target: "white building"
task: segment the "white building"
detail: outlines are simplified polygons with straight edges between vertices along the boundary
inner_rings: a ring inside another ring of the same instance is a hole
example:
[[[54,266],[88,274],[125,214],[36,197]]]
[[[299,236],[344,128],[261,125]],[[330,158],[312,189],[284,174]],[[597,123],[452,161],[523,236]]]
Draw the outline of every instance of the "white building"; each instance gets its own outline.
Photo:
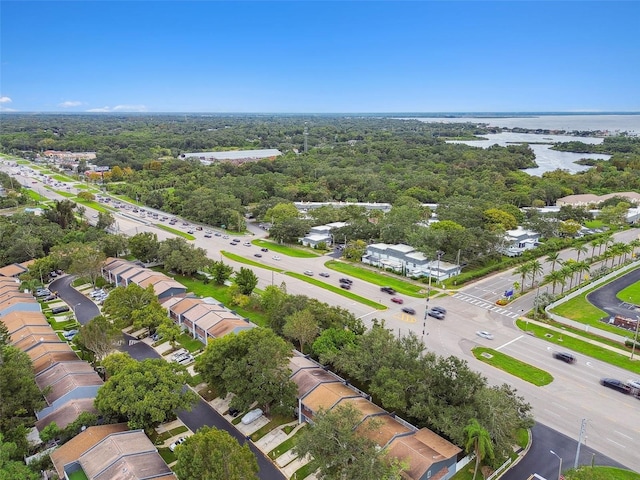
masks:
[[[510,257],[520,256],[524,251],[532,249],[538,246],[541,235],[539,233],[525,229],[519,226],[515,229],[506,231],[504,247],[502,249],[502,253]]]
[[[316,226],[312,227],[309,233],[301,239],[301,243],[305,246],[316,248],[321,242],[328,246],[332,245],[334,242],[332,231],[343,227],[348,224],[345,222],[334,222],[324,225]]]
[[[430,277],[438,281],[442,281],[453,276],[460,274],[461,268],[459,265],[449,263],[437,258],[433,259],[427,258],[423,253],[408,245],[402,244],[391,245],[384,243],[378,243],[367,246],[365,254],[362,258],[363,263],[381,268],[393,270],[395,272],[406,276],[415,277]]]

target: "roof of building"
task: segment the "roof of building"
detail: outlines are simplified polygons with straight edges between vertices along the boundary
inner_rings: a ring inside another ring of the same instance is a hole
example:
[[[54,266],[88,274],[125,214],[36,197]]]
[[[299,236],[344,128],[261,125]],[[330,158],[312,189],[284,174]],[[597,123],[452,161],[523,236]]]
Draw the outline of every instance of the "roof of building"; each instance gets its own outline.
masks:
[[[34,369],[36,375],[42,372],[60,362],[77,360],[78,358],[77,354],[69,348],[69,350],[65,351],[49,352],[32,361]]]
[[[12,343],[18,342],[20,340],[32,335],[40,336],[45,335],[55,335],[50,325],[48,324],[32,325],[27,325],[16,331],[10,333],[10,338]]]
[[[199,305],[201,303],[201,299],[195,298],[190,298],[186,297],[181,299],[170,307],[170,310],[174,313],[178,315],[182,315],[188,310],[194,307]]]
[[[0,269],[0,276],[9,277],[17,277],[22,274],[28,271],[28,268],[20,264],[14,263],[1,268]]]
[[[26,352],[35,347],[43,343],[51,343],[60,342],[60,338],[56,335],[50,327],[49,332],[43,333],[30,334],[22,335],[22,332],[18,332],[13,335],[20,338],[12,342],[13,346],[24,352]]]
[[[88,428],[73,438],[50,454],[54,466],[60,478],[65,478],[64,473],[64,466],[78,459],[82,454],[108,436],[115,433],[129,430],[126,424],[107,424],[109,425],[93,426]]]
[[[96,373],[92,366],[88,363],[79,359],[75,361],[61,362],[47,370],[36,375],[35,380],[40,390],[44,390],[46,387],[54,384],[63,378],[70,375],[95,374]]]
[[[600,203],[611,198],[619,197],[624,198],[633,203],[640,203],[640,193],[634,192],[616,192],[603,195],[585,194],[570,195],[568,196],[562,197],[556,200],[556,205],[584,205]]]
[[[372,440],[378,445],[384,448],[395,436],[404,435],[414,432],[412,429],[401,423],[396,420],[388,414],[384,415],[378,415],[374,417],[368,417],[355,429],[361,433],[364,433],[366,437]],[[369,429],[368,426],[375,426],[375,429]]]
[[[85,412],[98,415],[98,411],[94,404],[95,398],[80,398],[78,399],[72,399],[53,411],[49,414],[39,419],[35,424],[36,429],[40,431],[53,422],[62,430],[77,419],[79,415]]]
[[[186,153],[182,154],[182,157],[187,158],[198,158],[216,160],[231,160],[254,159],[267,158],[279,156],[283,153],[276,149],[260,149],[258,150],[239,150],[231,151],[209,152],[204,152]]]
[[[312,411],[317,413],[320,409],[329,410],[344,397],[359,396],[358,393],[341,383],[335,382],[333,383],[327,383],[316,386],[312,391],[302,398],[302,404]]]
[[[19,330],[29,326],[50,326],[45,316],[41,312],[27,311],[29,312],[13,311],[1,317],[2,321],[7,327],[9,334],[12,334],[19,331]]]
[[[314,368],[310,368],[300,369],[291,375],[291,379],[295,382],[298,388],[298,397],[303,397],[317,386],[321,384],[334,382],[342,384],[341,379],[331,372],[317,366]]]
[[[5,310],[11,307],[11,306],[23,304],[26,305],[37,305],[39,310],[40,308],[39,304],[37,301],[32,295],[28,294],[18,293],[11,297],[0,301],[0,313]],[[31,309],[27,311],[35,311]]]
[[[91,373],[77,374],[70,374],[49,385],[49,389],[45,397],[45,398],[49,405],[53,404],[57,400],[63,397],[78,388],[90,386],[98,386],[103,384],[103,382],[99,375],[95,372]],[[82,396],[86,396],[86,393]]]
[[[217,338],[221,337],[230,333],[238,333],[244,330],[250,329],[255,327],[255,325],[238,318],[236,319],[225,319],[213,326],[207,329],[207,333],[213,337]]]
[[[310,368],[318,368],[319,364],[296,350],[292,356],[289,361],[289,367],[292,372],[292,376],[301,369]]]

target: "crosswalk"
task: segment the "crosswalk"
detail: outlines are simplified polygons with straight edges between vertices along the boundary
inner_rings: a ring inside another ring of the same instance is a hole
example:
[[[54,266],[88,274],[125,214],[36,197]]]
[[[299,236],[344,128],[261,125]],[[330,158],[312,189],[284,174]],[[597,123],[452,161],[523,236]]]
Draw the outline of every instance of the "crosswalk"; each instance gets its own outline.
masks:
[[[503,307],[487,301],[484,299],[470,295],[461,292],[457,292],[452,297],[478,307],[483,308],[488,310],[514,319],[520,316],[520,312],[515,312],[511,310],[503,308]]]

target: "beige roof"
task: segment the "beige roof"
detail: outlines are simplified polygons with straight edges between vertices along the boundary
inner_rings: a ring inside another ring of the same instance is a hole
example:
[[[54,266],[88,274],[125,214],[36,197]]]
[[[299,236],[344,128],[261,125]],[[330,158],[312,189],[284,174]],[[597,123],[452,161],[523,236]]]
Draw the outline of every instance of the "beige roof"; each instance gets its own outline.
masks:
[[[171,311],[178,315],[181,315],[191,308],[200,304],[202,299],[190,298],[184,298],[172,305],[171,307]]]
[[[201,317],[209,313],[214,312],[218,312],[223,315],[217,315],[221,318],[225,318],[237,317],[229,312],[226,308],[216,304],[200,303],[196,306],[183,315],[194,322]]]
[[[53,342],[46,343],[42,343],[34,347],[27,352],[26,352],[33,362],[34,361],[47,353],[58,352],[70,352],[76,355],[68,344],[57,339],[57,341]]]
[[[171,471],[157,452],[156,448],[141,430],[110,434],[100,442],[83,453],[79,458],[79,462],[88,478],[99,480],[125,480],[145,478],[150,478],[161,475],[170,475]]]
[[[146,269],[143,270],[128,278],[130,281],[139,285],[143,281],[151,277],[155,277],[159,278],[155,281],[160,281],[166,277],[163,275],[154,271]],[[151,282],[154,283],[156,282]]]
[[[113,276],[122,276],[122,273],[126,272],[126,271],[136,267],[132,264],[128,262],[123,262],[122,265],[114,265],[114,267],[109,270]]]
[[[115,257],[107,257],[104,262],[103,267],[103,269],[107,269],[114,265],[116,262],[120,262],[118,264],[122,263],[123,261],[122,259]]]
[[[10,334],[14,333],[27,326],[50,326],[43,314],[39,312],[27,312],[13,311],[1,317],[2,322],[6,325]]]
[[[140,267],[130,264],[127,266],[131,268],[129,268],[124,270],[120,273],[119,274],[120,277],[127,280],[127,283],[131,281],[131,278],[136,276],[137,275],[142,272],[149,271],[143,267]]]
[[[235,331],[249,329],[255,326],[243,320],[237,319],[225,319],[223,320],[207,330],[207,333],[211,336],[215,338],[219,338]]]
[[[33,335],[47,335],[54,334],[52,329],[50,325],[48,323],[32,326],[30,325],[24,326],[20,329],[11,333],[10,336],[11,342],[17,342],[26,337]]]
[[[18,264],[13,264],[0,268],[0,276],[11,277],[16,277],[29,270],[28,269]]]
[[[300,369],[309,368],[318,368],[318,363],[308,358],[296,350],[292,356],[289,361],[289,367],[292,372],[292,376],[296,374]]]
[[[107,424],[109,425],[93,426],[88,428],[51,453],[50,456],[53,462],[59,477],[64,479],[64,465],[65,465],[77,460],[82,454],[112,433],[127,431],[128,429],[127,424]]]
[[[60,342],[60,339],[57,334],[53,333],[53,329],[49,328],[49,332],[45,333],[25,335],[20,335],[21,331],[13,335],[19,337],[16,341],[12,342],[13,346],[14,346],[24,352],[26,352],[40,344],[45,343],[49,343]]]
[[[412,432],[412,429],[402,424],[389,415],[385,414],[367,418],[362,424],[358,426],[356,430],[362,433],[366,432],[366,436],[372,440],[378,445],[383,448],[397,435],[403,435]],[[371,431],[366,430],[365,426],[373,422],[377,423],[376,429]]]
[[[35,425],[39,432],[54,421],[59,428],[63,429],[78,418],[79,415],[84,412],[98,414],[98,412],[94,405],[95,398],[83,398],[79,399],[73,399],[56,409],[48,415],[37,421]]]
[[[14,294],[4,296],[0,300],[0,312],[13,305],[20,304],[38,304],[37,300],[30,294],[20,293],[12,293]]]
[[[399,459],[407,464],[408,468],[404,473],[408,478],[417,480],[422,478],[434,463],[453,458],[462,450],[454,445],[427,429],[421,429],[413,435],[399,437],[393,440],[388,448],[388,455]],[[422,430],[426,430],[429,433],[424,434]],[[449,444],[446,447],[443,443]],[[432,475],[432,479],[436,475]]]
[[[556,200],[556,206],[569,205],[584,205],[600,203],[611,198],[618,197],[627,199],[630,203],[640,203],[640,193],[634,192],[617,192],[598,196],[594,194],[579,194],[566,196]]]
[[[89,363],[88,363],[79,359],[75,361],[61,362],[47,370],[38,374],[35,378],[36,383],[41,390],[55,383],[64,377],[68,375],[93,374],[96,373]]]
[[[185,298],[188,298],[182,294],[178,296],[172,296],[164,298],[159,300],[161,304],[164,308],[168,310],[172,310],[173,305],[174,305]]]
[[[12,285],[16,287],[16,289],[18,289],[20,285],[20,281],[14,278],[0,276],[0,285]]]
[[[37,375],[52,366],[53,366],[59,362],[79,360],[77,354],[70,349],[68,351],[54,352],[50,352],[32,361],[35,374]]]
[[[383,409],[377,405],[363,397],[357,397],[353,398],[346,398],[341,400],[335,407],[341,406],[346,404],[350,404],[354,406],[357,410],[361,412],[362,416],[362,420],[369,416],[375,415],[386,414],[387,412]]]
[[[350,397],[359,395],[355,391],[343,384],[335,382],[337,383],[331,383],[318,385],[315,389],[302,399],[302,404],[308,408],[313,412],[317,412],[321,409],[327,410],[330,409],[343,398]]]
[[[99,375],[95,372],[91,373],[75,374],[68,375],[49,385],[50,389],[45,398],[50,405],[57,400],[63,397],[77,388],[88,386],[98,386],[103,384],[103,382]]]
[[[4,283],[4,282],[0,284],[0,295],[4,295],[8,293],[14,293],[14,294],[19,292],[19,286],[18,284],[8,283]]]
[[[342,383],[340,378],[328,371],[316,366],[315,368],[310,368],[299,370],[291,376],[292,381],[298,386],[298,397],[303,397],[312,390],[319,384],[335,382]]]
[[[174,280],[170,279],[164,280],[153,284],[154,293],[158,296],[167,291],[173,288],[181,289],[186,292],[186,287]]]

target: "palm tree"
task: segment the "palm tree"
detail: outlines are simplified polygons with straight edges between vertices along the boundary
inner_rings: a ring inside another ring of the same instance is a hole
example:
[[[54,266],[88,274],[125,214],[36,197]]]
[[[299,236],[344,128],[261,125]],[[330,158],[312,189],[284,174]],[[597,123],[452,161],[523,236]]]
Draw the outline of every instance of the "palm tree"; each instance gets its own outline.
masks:
[[[552,263],[552,272],[555,271],[555,267],[556,263],[562,263],[560,258],[559,257],[559,252],[552,252],[546,257],[546,261]]]
[[[541,264],[538,260],[535,260],[528,262],[530,265],[530,271],[529,273],[531,277],[532,282],[531,283],[531,288],[533,289],[536,276],[542,273],[543,272],[543,268]]]
[[[640,248],[640,239],[635,239],[630,242],[629,243],[629,244],[632,248],[632,258],[634,258],[637,256],[636,251],[637,248]]]
[[[557,283],[564,285],[566,282],[564,273],[560,270],[556,270],[558,271],[553,271],[544,277],[544,281],[552,284],[552,295],[555,295],[555,291]]]
[[[529,262],[525,263],[524,263],[514,270],[514,273],[521,275],[521,291],[520,293],[522,294],[524,290],[524,282],[526,277],[529,276],[531,270],[530,269],[531,267]]]
[[[567,277],[570,280],[569,285],[569,289],[570,291],[573,285],[573,277],[575,272],[573,269],[573,264],[577,262],[572,260],[566,262],[560,270],[561,271],[566,281]]]
[[[580,254],[583,253],[587,254],[585,253],[589,250],[584,245],[581,245],[574,247],[573,251],[577,252],[577,257],[576,261],[579,262],[580,260]]]
[[[592,248],[591,258],[595,257],[594,256],[595,248],[601,246],[603,243],[603,239],[601,238],[595,238],[590,244]]]
[[[578,273],[578,280],[576,285],[580,285],[582,283],[581,279],[582,275],[581,274],[585,272],[589,273],[590,269],[590,265],[586,262],[584,261],[582,262],[577,262],[573,265],[572,269],[573,267],[574,272]]]
[[[464,429],[464,431],[466,438],[465,450],[469,453],[473,451],[476,457],[476,461],[473,480],[475,480],[480,462],[482,460],[487,457],[493,459],[494,455],[492,442],[488,431],[480,425],[478,421],[474,418],[472,418]]]

